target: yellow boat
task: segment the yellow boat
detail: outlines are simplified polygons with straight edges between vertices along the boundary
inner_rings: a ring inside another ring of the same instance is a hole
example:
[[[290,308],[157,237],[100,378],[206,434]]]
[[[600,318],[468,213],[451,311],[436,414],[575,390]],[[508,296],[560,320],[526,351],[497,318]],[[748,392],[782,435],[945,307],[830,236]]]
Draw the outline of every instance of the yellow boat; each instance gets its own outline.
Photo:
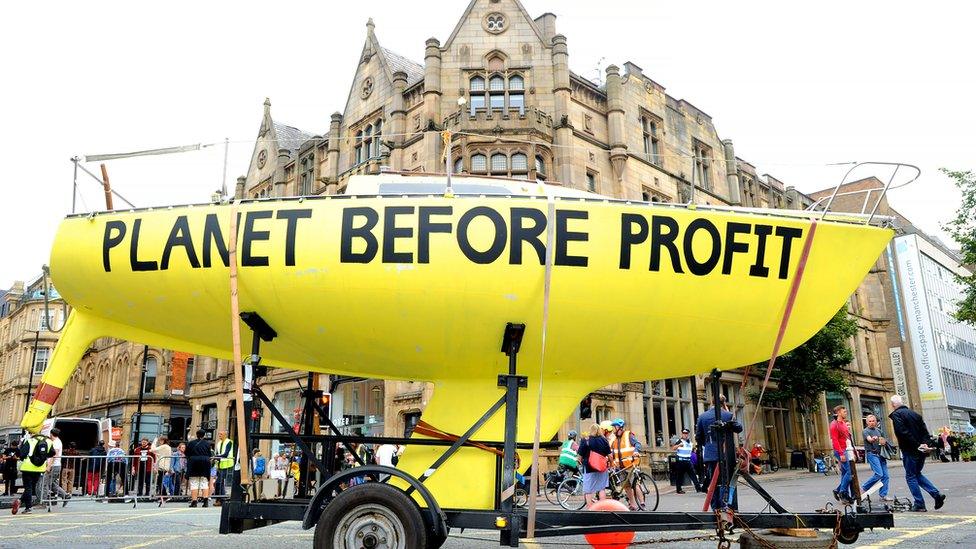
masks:
[[[52,280],[73,311],[22,426],[37,430],[86,349],[95,338],[109,336],[231,360],[228,237],[233,211],[239,214],[239,310],[258,312],[280,335],[262,348],[263,362],[277,367],[381,378],[432,381],[436,386],[423,418],[445,432],[462,433],[500,397],[497,374],[507,373],[507,358],[498,349],[506,322],[526,324],[518,371],[530,382],[520,401],[518,441],[531,442],[535,430],[537,394],[542,381],[541,439],[549,440],[586,393],[611,383],[676,377],[741,366],[769,359],[800,264],[806,263],[780,353],[798,346],[820,329],[857,287],[894,232],[865,224],[863,218],[783,211],[628,202],[542,184],[456,176],[445,194],[445,178],[385,174],[353,178],[345,195],[107,212],[66,218],[57,233],[50,263]],[[475,448],[464,448],[425,483],[443,507],[492,508],[495,456]],[[398,466],[418,477],[444,449],[414,446]],[[475,435],[478,440],[501,440],[503,415],[497,414]]]

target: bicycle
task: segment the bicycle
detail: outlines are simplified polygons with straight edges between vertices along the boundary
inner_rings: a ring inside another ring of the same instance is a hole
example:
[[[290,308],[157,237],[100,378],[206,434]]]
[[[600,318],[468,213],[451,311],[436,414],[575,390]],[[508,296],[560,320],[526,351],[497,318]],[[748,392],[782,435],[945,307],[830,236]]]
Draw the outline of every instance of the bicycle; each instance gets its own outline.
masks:
[[[637,509],[643,511],[654,511],[658,508],[660,496],[658,488],[653,478],[639,469],[631,481],[631,487],[634,491]],[[556,491],[558,505],[564,509],[569,510],[582,510],[586,504],[582,488],[582,477],[578,474],[573,477],[563,480]],[[626,503],[628,499],[624,484],[625,480],[620,476],[625,474],[625,470],[612,468],[609,475],[610,483],[608,489],[611,497]],[[632,467],[638,467],[637,463]]]

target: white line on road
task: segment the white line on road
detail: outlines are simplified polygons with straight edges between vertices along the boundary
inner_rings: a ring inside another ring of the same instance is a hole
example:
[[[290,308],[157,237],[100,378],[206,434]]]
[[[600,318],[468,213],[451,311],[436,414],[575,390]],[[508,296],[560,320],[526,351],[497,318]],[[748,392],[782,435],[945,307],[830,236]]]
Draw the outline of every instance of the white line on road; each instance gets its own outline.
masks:
[[[900,536],[881,541],[875,544],[863,546],[860,549],[876,549],[894,546],[906,541],[916,538],[938,531],[971,523],[976,522],[976,517],[971,517],[960,522],[955,522],[937,525],[912,531]]]

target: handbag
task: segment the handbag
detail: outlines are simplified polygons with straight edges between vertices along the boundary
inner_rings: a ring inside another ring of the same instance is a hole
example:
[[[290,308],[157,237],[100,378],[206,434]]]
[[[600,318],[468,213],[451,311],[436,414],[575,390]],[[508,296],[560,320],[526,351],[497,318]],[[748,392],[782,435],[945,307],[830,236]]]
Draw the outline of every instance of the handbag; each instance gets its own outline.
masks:
[[[887,443],[880,446],[879,449],[879,457],[888,460],[892,459],[896,454],[895,448],[891,444]]]
[[[605,472],[608,468],[608,458],[592,450],[588,455],[587,464],[589,470],[596,472]]]

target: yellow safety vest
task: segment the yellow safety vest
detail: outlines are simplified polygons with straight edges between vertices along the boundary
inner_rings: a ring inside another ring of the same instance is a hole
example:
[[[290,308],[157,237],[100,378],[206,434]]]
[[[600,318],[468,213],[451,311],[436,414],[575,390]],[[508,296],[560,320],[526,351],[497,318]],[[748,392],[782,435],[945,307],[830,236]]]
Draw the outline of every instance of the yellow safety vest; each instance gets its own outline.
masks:
[[[39,466],[33,464],[29,456],[34,453],[35,448],[40,440],[44,440],[47,439],[50,447],[51,444],[50,439],[41,435],[31,437],[28,441],[28,457],[23,460],[21,467],[21,472],[33,472],[44,473],[46,470],[46,460]]]
[[[223,455],[228,447],[232,448],[228,453],[228,457],[219,460],[218,465],[218,469],[226,469],[234,467],[235,459],[233,453],[233,441],[228,438],[218,442],[218,454]]]
[[[628,468],[636,464],[636,460],[633,455],[635,449],[630,440],[631,431],[624,431],[621,437],[615,437],[611,442],[612,455],[615,467],[622,468]]]

